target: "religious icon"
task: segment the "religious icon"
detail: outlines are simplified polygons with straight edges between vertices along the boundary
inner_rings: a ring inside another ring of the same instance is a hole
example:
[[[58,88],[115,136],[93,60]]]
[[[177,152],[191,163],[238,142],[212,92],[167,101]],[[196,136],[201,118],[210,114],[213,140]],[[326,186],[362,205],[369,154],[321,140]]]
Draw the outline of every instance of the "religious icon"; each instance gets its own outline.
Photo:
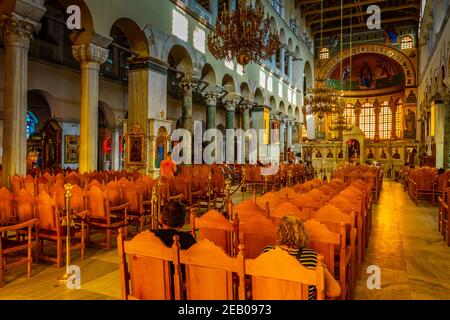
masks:
[[[415,139],[416,133],[416,125],[415,114],[412,110],[408,110],[407,114],[405,116],[405,130],[404,135],[405,139]]]
[[[370,147],[369,152],[369,154],[367,156],[368,159],[374,159],[374,155],[372,150]]]
[[[348,65],[343,68],[342,80],[343,82],[346,81],[350,81],[351,79],[351,67],[352,66]]]
[[[391,25],[385,32],[385,40],[386,44],[389,44],[394,45],[398,44],[398,33]]]
[[[340,151],[338,155],[338,158],[341,159],[343,158],[343,151],[341,148]]]
[[[135,162],[141,162],[142,160],[141,156],[142,144],[141,139],[134,137],[132,138],[130,138],[131,145],[130,154],[130,161]]]
[[[330,148],[328,151],[327,158],[334,158],[334,156]]]
[[[65,158],[64,162],[67,164],[75,164],[79,162],[79,136],[75,135],[66,135],[65,138],[65,143],[64,154]]]
[[[384,149],[383,147],[382,152],[380,156],[380,159],[387,159],[387,156]]]
[[[322,155],[319,149],[316,154],[316,158],[322,158]]]
[[[363,66],[361,67],[360,74],[360,84],[365,87],[370,88],[372,85],[373,76],[372,73],[370,66],[366,63],[368,62],[364,62]]]
[[[398,148],[396,148],[396,150],[393,156],[393,159],[397,159],[397,160],[401,158],[400,154],[399,153]]]
[[[391,80],[393,76],[393,72],[391,67],[387,62],[382,60],[378,60],[377,63],[377,67],[382,70],[380,76],[388,79]]]

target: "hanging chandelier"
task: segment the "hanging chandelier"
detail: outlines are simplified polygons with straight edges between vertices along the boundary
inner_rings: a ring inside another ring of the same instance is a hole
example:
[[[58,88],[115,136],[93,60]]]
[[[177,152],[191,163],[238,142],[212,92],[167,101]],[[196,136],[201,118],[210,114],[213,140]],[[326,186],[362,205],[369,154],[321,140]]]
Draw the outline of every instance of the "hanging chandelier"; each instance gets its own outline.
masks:
[[[336,107],[338,100],[338,96],[337,91],[333,88],[328,86],[325,79],[316,78],[315,80],[316,86],[313,88],[308,88],[305,93],[304,102],[304,113],[311,115],[315,115],[321,120],[327,115],[332,113],[332,112]],[[320,49],[324,48],[323,47],[323,0],[321,2],[321,18],[320,41]]]
[[[225,60],[229,62],[235,59],[238,63],[244,67],[251,62],[265,61],[277,53],[279,42],[278,32],[272,33],[269,19],[264,19],[264,11],[262,7],[258,9],[254,8],[251,3],[247,5],[248,0],[238,0],[236,6],[236,10],[228,12],[226,6],[218,16],[215,29],[208,37],[208,44],[209,50],[214,57],[219,60]]]
[[[336,107],[338,100],[338,96],[337,92],[334,88],[318,84],[325,80],[316,79],[317,87],[313,88],[308,88],[305,93],[304,104],[306,114],[313,115],[317,115],[318,119],[323,119],[325,115],[331,114]]]

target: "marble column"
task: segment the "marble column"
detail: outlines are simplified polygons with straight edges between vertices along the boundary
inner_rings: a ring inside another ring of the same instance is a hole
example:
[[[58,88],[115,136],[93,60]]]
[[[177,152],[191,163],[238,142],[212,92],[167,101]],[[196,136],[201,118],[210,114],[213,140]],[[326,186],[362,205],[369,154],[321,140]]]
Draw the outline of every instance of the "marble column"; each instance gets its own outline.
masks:
[[[2,180],[4,186],[9,186],[9,177],[15,174],[26,175],[26,155],[27,149],[26,126],[27,100],[28,64],[28,53],[30,42],[33,32],[39,30],[40,26],[38,22],[45,12],[46,9],[36,4],[36,8],[41,10],[37,15],[33,17],[35,20],[30,19],[30,15],[26,18],[14,12],[4,15],[0,20],[0,28],[3,32],[3,36],[5,49],[4,74],[4,108],[3,131]],[[26,8],[31,5],[25,3]]]
[[[286,49],[284,45],[282,45],[280,49],[280,75],[283,77],[285,74],[285,63],[286,53]]]
[[[292,119],[288,119],[287,124],[287,144],[288,148],[291,148],[292,146],[292,132],[293,124]]]
[[[292,83],[293,73],[293,55],[294,54],[290,53],[288,55],[288,78]]]
[[[251,103],[243,103],[242,105],[241,103],[242,119],[242,127],[244,131],[246,131],[250,129],[250,109],[251,109],[253,104]]]
[[[203,95],[207,109],[206,112],[206,120],[207,130],[216,128],[216,113],[217,101],[220,96],[217,93],[213,92],[208,92]]]
[[[272,70],[276,70],[276,54],[272,56],[271,59],[271,64]]]
[[[192,109],[193,99],[192,94],[193,96],[193,92],[197,87],[197,82],[194,78],[192,74],[186,74],[179,84],[182,90],[182,128],[189,132],[193,135],[193,118],[192,120],[193,113]],[[191,141],[190,148],[183,150],[187,153],[183,155],[185,159],[192,159],[193,137],[191,135]]]
[[[397,126],[396,120],[397,104],[395,100],[391,97],[388,103],[391,113],[392,116],[391,121],[391,139],[397,139],[397,131],[396,124]]]
[[[284,116],[285,115],[281,114],[279,116],[279,132],[280,146],[280,150],[283,154],[284,155],[285,144],[286,142],[285,138],[286,126],[284,120]],[[280,161],[283,161],[284,157],[281,157],[281,154],[280,156]]]
[[[380,139],[380,113],[381,109],[380,108],[380,104],[376,98],[373,104],[375,117],[375,130],[374,139],[375,141],[379,141]]]
[[[450,92],[448,91],[442,93],[441,96],[443,103],[444,101],[445,113],[445,121],[444,126],[445,130],[444,137],[445,135],[444,142],[444,164],[443,162],[444,169],[448,170],[450,167]]]
[[[362,106],[359,100],[360,99],[358,99],[354,106],[355,120],[355,126],[359,128],[360,126],[360,118]]]
[[[75,60],[79,62],[81,66],[81,95],[80,99],[81,103],[80,126],[80,148],[79,169],[80,173],[93,171],[97,169],[98,147],[98,111],[99,89],[99,73],[100,65],[104,63],[108,57],[109,50],[94,43],[73,45],[72,50]]]
[[[120,154],[119,137],[120,133],[119,132],[119,127],[115,127],[110,130],[112,130],[111,149],[111,169],[115,171],[121,170],[120,169]]]
[[[235,125],[235,111],[238,104],[238,100],[228,100],[224,102],[226,110],[226,127],[227,131],[226,144],[226,163],[234,163],[235,161],[234,149],[235,149],[234,133]]]
[[[182,127],[192,133],[193,126],[192,115],[192,96],[193,90],[197,89],[197,83],[191,74],[186,74],[186,75],[179,84],[182,89]]]

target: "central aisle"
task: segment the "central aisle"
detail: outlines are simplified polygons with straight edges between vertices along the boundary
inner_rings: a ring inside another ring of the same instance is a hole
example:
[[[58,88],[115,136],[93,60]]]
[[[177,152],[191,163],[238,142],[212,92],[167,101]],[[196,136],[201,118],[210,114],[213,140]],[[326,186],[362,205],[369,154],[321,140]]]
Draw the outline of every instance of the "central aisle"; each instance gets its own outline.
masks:
[[[438,231],[438,208],[427,204],[416,206],[410,199],[400,183],[384,181],[379,201],[373,207],[373,227],[361,274],[361,279],[357,281],[355,299],[366,300],[385,299],[450,299],[450,248],[445,245],[443,239]],[[366,273],[367,267],[371,265],[378,265],[381,269],[381,290],[369,290],[366,285],[367,279],[370,275]]]

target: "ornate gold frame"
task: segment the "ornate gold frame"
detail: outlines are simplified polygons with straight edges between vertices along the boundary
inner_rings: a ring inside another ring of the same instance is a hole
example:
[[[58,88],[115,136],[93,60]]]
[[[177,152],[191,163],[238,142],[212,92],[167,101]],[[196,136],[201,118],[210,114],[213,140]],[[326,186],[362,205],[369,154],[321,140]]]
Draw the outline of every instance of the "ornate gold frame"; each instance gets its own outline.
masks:
[[[143,129],[140,125],[136,123],[130,129],[127,133],[126,136],[125,161],[124,165],[126,169],[131,170],[139,170],[146,167],[146,150],[147,150],[145,133]],[[134,151],[138,154],[131,154],[132,147],[136,145],[136,148],[140,148],[140,150]],[[139,159],[135,158],[140,155]]]

